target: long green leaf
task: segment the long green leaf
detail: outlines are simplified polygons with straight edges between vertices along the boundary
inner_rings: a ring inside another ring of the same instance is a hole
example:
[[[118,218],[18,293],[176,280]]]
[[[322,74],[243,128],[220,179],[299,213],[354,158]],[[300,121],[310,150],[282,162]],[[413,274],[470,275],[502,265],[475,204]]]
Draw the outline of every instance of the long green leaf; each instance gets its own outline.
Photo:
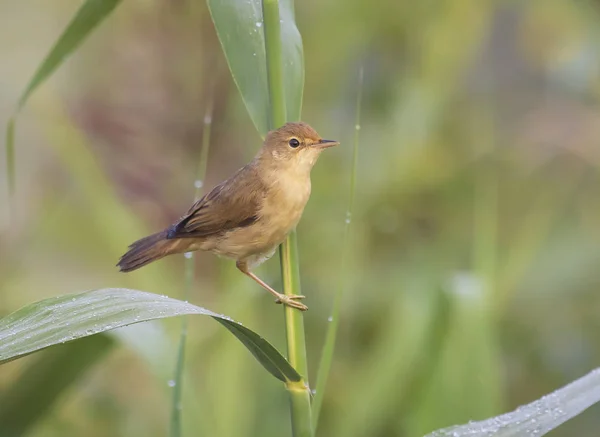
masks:
[[[206,0],[230,70],[251,118],[259,133],[264,136],[269,129],[269,96],[262,6],[260,0]],[[293,0],[280,0],[279,5],[280,16],[283,71],[287,120],[296,120],[300,118],[304,80],[303,51],[301,36],[294,19]]]
[[[0,437],[18,437],[24,435],[52,406],[58,397],[87,370],[108,352],[113,346],[115,342],[111,337],[101,334],[53,348],[44,353],[40,354],[38,358],[27,366],[20,375],[0,396]]]
[[[102,22],[115,8],[119,4],[121,0],[89,0],[85,1],[44,60],[40,65],[33,76],[19,99],[18,108],[21,109],[33,91],[54,72],[71,53],[80,45],[96,26]]]
[[[568,420],[576,416],[591,406],[600,401],[600,368],[538,400],[519,408],[515,411],[486,420],[448,428],[436,431],[425,437],[519,437],[532,436],[539,437],[549,432]]]
[[[96,26],[102,22],[115,8],[122,0],[87,0],[83,4],[43,61],[36,70],[19,99],[15,113],[20,111],[36,88],[48,78],[76,48],[80,45]],[[6,137],[7,181],[8,182],[11,213],[14,214],[15,179],[14,137],[15,115],[8,120]]]
[[[127,289],[112,288],[91,291],[52,298],[33,303],[7,316],[0,320],[0,364],[13,360],[48,347],[124,326],[145,321],[189,314],[196,314],[210,316],[226,327],[243,343],[268,372],[282,381],[298,381],[302,378],[296,371],[273,346],[253,331],[227,317],[189,303],[150,293]]]

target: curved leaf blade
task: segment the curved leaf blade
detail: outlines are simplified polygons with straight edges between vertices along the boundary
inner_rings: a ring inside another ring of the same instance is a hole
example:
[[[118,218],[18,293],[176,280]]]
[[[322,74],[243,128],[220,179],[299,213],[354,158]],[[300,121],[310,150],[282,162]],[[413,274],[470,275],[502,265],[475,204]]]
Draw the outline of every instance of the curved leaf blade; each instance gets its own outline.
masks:
[[[26,306],[0,320],[0,364],[10,361],[57,344],[64,343],[117,328],[146,321],[188,314],[194,314],[210,316],[228,328],[272,375],[283,381],[298,381],[302,378],[280,353],[267,341],[254,332],[228,317],[188,303],[167,297],[141,291],[128,289],[111,288],[96,290],[46,299]]]
[[[268,349],[275,348],[263,338],[254,332],[244,327],[238,323],[233,323],[225,319],[219,318],[214,318],[226,328],[242,342],[246,347],[263,366],[269,372],[283,381],[286,380],[277,376],[282,368],[290,367],[294,371],[294,375],[289,375],[287,379],[290,381],[300,381],[301,377],[283,356],[278,353],[273,353],[265,354],[263,351]]]
[[[98,25],[114,10],[121,0],[87,0],[83,4],[35,72],[19,98],[15,115],[9,119],[6,129],[6,136],[5,149],[7,164],[7,179],[9,194],[11,215],[14,216],[15,212],[14,198],[15,194],[15,179],[14,134],[16,113],[22,109],[30,96],[40,84],[44,82],[63,62],[85,39],[97,25]]]
[[[231,72],[250,116],[256,128],[263,137],[269,131],[269,97],[267,77],[265,43],[261,0],[238,1],[234,0],[207,0],[212,19]],[[290,122],[300,119],[304,81],[303,47],[300,33],[295,23],[293,4],[293,0],[280,0],[280,5],[283,72],[285,82],[287,118]]]
[[[52,74],[73,51],[80,45],[96,26],[100,24],[115,8],[119,4],[121,0],[87,0],[80,8],[76,14],[44,60],[40,65],[33,76],[19,99],[18,108],[21,109],[33,91]]]
[[[549,432],[568,420],[578,415],[591,406],[600,401],[600,367],[581,378],[531,403],[521,407],[514,411],[486,420],[439,430],[427,435],[426,437],[519,437],[532,436],[539,437]]]

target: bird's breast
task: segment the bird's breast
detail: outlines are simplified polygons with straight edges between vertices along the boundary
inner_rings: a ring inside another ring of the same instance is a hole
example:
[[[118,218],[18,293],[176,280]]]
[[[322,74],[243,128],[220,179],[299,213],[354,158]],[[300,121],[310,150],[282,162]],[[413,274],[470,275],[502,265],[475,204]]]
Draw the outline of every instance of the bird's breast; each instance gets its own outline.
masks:
[[[238,260],[242,259],[259,259],[263,261],[269,257],[292,229],[296,226],[300,219],[309,197],[311,188],[310,179],[301,181],[295,178],[278,178],[276,183],[270,186],[263,199],[257,215],[259,220],[248,226],[234,229],[210,243],[210,247],[206,246],[205,250],[209,250],[217,254]],[[252,264],[258,264],[256,260]]]
[[[277,178],[277,182],[271,186],[269,193],[264,199],[260,216],[267,221],[270,222],[274,229],[283,229],[287,232],[296,226],[301,217],[305,206],[309,198],[311,190],[310,178],[302,175],[297,175],[284,173]]]
[[[302,181],[284,178],[280,178],[270,188],[263,199],[258,215],[259,219],[247,232],[252,234],[251,238],[256,244],[253,251],[259,253],[268,252],[281,243],[292,229],[296,226],[300,219],[309,197],[311,188],[309,179]]]

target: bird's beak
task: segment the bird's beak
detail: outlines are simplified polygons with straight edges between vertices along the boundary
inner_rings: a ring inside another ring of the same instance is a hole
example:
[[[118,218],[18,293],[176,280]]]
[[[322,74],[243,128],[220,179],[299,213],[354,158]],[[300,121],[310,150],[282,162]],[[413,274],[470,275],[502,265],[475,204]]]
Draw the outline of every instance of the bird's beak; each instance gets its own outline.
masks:
[[[341,143],[337,142],[339,141],[322,139],[318,142],[313,144],[313,147],[320,148],[318,149],[323,149],[339,145]]]

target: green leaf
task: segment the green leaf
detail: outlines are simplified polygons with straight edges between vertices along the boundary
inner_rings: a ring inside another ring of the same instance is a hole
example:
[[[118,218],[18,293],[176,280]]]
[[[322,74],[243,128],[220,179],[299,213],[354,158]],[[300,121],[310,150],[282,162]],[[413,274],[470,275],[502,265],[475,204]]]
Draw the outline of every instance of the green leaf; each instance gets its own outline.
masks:
[[[269,131],[269,98],[262,5],[260,0],[207,0],[208,5],[216,30],[233,77],[252,120],[262,137]],[[280,0],[279,5],[281,20],[281,37],[284,84],[286,95],[287,121],[299,120],[301,111],[304,80],[303,49],[301,36],[294,19],[293,0]]]
[[[17,106],[16,113],[24,106],[30,96],[40,84],[44,82],[85,39],[97,25],[101,23],[122,0],[87,0],[83,4],[43,61],[39,66],[20,97]],[[6,140],[7,180],[9,191],[11,215],[14,214],[15,175],[14,140],[15,116],[9,119],[6,130]]]
[[[33,91],[54,72],[71,53],[80,45],[96,26],[102,22],[115,8],[119,4],[121,0],[87,0],[80,8],[76,14],[44,60],[40,65],[19,99],[18,108],[21,109]]]
[[[263,366],[271,373],[283,381],[286,376],[280,369],[288,369],[287,380],[296,382],[301,380],[301,377],[282,355],[274,349],[275,348],[263,338],[254,332],[244,327],[238,323],[232,323],[232,321],[225,318],[214,318],[239,339]],[[273,349],[274,353],[265,354],[264,350]]]
[[[117,328],[145,321],[189,314],[196,314],[210,316],[226,327],[244,344],[267,371],[282,381],[298,381],[302,378],[296,371],[274,347],[256,333],[227,317],[189,303],[154,294],[136,290],[112,288],[97,290],[51,298],[31,304],[11,314],[0,320],[0,364],[7,362],[51,346]]]
[[[9,198],[9,208],[11,216],[14,216],[15,212],[15,207],[14,203],[15,195],[15,167],[14,144],[14,138],[15,122],[14,117],[11,117],[7,124],[5,150],[6,152],[7,182]]]
[[[539,437],[547,433],[573,417],[578,415],[591,406],[600,401],[600,368],[591,372],[585,376],[552,393],[538,400],[519,408],[512,412],[479,422],[472,422],[468,424],[439,430],[427,435],[426,437],[460,437],[464,436],[475,437],[512,437],[531,436]]]
[[[87,370],[108,352],[115,344],[114,339],[102,334],[55,347],[40,355],[38,359],[32,362],[21,372],[19,377],[7,388],[0,394],[0,437],[18,437],[24,435],[52,406],[58,397]]]

